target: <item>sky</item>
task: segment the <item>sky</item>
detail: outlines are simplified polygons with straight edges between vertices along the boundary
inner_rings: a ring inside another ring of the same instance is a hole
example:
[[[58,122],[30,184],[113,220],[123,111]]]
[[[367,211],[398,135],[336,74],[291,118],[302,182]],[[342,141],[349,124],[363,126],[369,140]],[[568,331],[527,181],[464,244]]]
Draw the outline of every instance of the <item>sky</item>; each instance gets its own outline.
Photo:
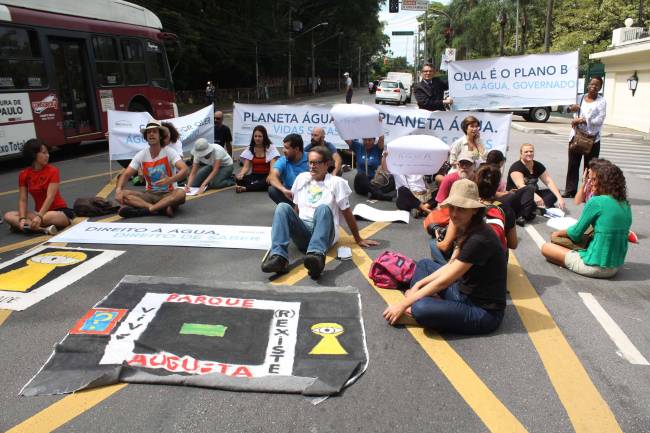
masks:
[[[386,22],[385,28],[385,32],[391,39],[390,49],[395,57],[400,56],[407,56],[408,63],[412,64],[414,60],[414,52],[415,36],[391,36],[392,31],[412,31],[416,33],[418,28],[417,21],[417,17],[424,13],[420,11],[402,11],[401,8],[399,13],[388,13],[388,1],[386,1],[379,13],[379,20]],[[444,4],[448,4],[450,0],[438,0]]]

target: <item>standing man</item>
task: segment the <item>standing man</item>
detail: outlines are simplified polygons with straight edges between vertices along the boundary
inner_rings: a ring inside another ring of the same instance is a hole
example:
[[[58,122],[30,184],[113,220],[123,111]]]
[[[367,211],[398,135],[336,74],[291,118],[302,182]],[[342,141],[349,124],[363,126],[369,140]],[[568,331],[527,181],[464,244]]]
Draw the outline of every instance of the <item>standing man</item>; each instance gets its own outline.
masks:
[[[222,147],[227,150],[228,154],[232,157],[232,136],[230,128],[227,125],[223,124],[223,113],[220,111],[214,111],[214,143],[218,144]]]
[[[350,207],[349,198],[351,190],[347,182],[342,178],[333,176],[326,171],[332,155],[325,147],[317,146],[311,149],[308,156],[309,171],[301,174],[296,178],[291,191],[296,203],[295,207],[282,202],[276,207],[272,227],[272,244],[269,256],[262,264],[262,271],[269,273],[286,273],[288,269],[288,246],[291,239],[300,251],[306,254],[303,263],[309,274],[314,279],[318,278],[324,269],[326,252],[338,239],[338,230],[340,214],[342,214],[357,244],[363,247],[376,246],[378,242],[360,237],[357,224]]]
[[[348,72],[346,72],[342,75],[345,77],[346,93],[346,103],[350,105],[351,101],[353,93],[353,82]]]
[[[447,98],[444,97],[444,92],[448,90],[448,84],[437,77],[433,77],[435,72],[434,67],[431,63],[425,63],[422,69],[422,81],[416,86],[415,93],[416,100],[419,108],[431,111],[444,111],[445,107],[444,104],[453,104],[453,99],[449,97]]]
[[[206,92],[206,97],[208,101],[210,104],[214,104],[214,100],[215,88],[211,81],[208,81],[206,85],[205,94]]]
[[[304,147],[304,153],[308,154],[313,147],[318,146],[323,146],[327,148],[332,155],[333,163],[328,168],[328,172],[336,176],[341,176],[342,159],[335,146],[330,142],[325,141],[325,132],[323,128],[319,127],[314,127],[311,133],[311,140],[309,144]]]
[[[284,151],[284,156],[280,157],[275,163],[268,176],[267,181],[270,185],[268,191],[270,198],[277,204],[284,202],[294,206],[293,199],[293,194],[291,189],[297,176],[301,173],[308,171],[309,168],[302,138],[299,134],[288,134],[283,141]]]
[[[146,216],[161,213],[173,218],[176,208],[185,202],[186,195],[184,188],[178,188],[177,181],[187,178],[188,168],[178,153],[170,146],[164,145],[164,137],[168,135],[169,131],[157,121],[150,121],[141,132],[150,146],[139,151],[119,178],[116,189],[115,198],[122,206],[117,214],[124,218]],[[137,174],[141,168],[146,182],[145,191],[123,190],[124,183],[133,176]]]

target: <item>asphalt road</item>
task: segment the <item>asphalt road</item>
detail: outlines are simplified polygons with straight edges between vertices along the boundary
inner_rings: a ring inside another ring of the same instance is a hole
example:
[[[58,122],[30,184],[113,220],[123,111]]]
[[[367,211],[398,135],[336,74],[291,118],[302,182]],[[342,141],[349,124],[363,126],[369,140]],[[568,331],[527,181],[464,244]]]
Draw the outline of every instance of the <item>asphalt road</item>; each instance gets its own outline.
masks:
[[[419,222],[386,225],[360,222],[360,227],[381,243],[379,247],[355,251],[355,261],[330,261],[318,282],[306,277],[294,253],[292,273],[283,282],[308,286],[347,285],[357,287],[361,294],[370,360],[369,368],[359,381],[340,394],[317,405],[298,395],[229,392],[197,388],[133,384],[107,387],[68,396],[16,397],[20,389],[38,371],[67,331],[126,274],[193,277],[218,281],[270,281],[260,270],[261,251],[137,246],[96,246],[127,253],[23,312],[0,311],[0,431],[122,432],[126,431],[193,432],[508,432],[650,432],[650,366],[630,363],[583,301],[590,293],[641,356],[650,359],[650,303],[648,239],[649,180],[644,176],[648,142],[632,139],[624,142],[603,139],[603,152],[631,170],[627,177],[635,230],[641,242],[630,247],[624,269],[611,281],[585,279],[544,261],[535,242],[535,233],[548,240],[551,230],[540,217],[526,230],[519,228],[520,245],[511,256],[508,306],[503,324],[495,334],[479,337],[440,335],[417,328],[389,327],[380,316],[387,302],[398,294],[372,287],[365,276],[369,261],[386,249],[396,249],[415,259],[428,256],[427,239]],[[270,227],[274,206],[264,193],[236,194],[231,188],[187,202],[173,223],[257,225]],[[62,173],[62,194],[70,205],[75,198],[110,190],[106,149],[100,144],[52,157]],[[566,136],[523,133],[511,130],[509,162],[517,159],[519,143],[535,143],[538,157],[561,186],[566,163]],[[0,210],[16,209],[19,163],[4,162],[0,164]],[[0,226],[0,261],[9,260],[44,240],[11,233]],[[318,98],[319,103],[343,102],[343,94]],[[362,88],[354,97],[373,101]],[[379,202],[377,208],[394,209],[394,203]],[[580,208],[570,202],[570,214],[577,217]],[[147,221],[168,223],[167,217],[150,217]],[[366,201],[353,193],[353,204]]]

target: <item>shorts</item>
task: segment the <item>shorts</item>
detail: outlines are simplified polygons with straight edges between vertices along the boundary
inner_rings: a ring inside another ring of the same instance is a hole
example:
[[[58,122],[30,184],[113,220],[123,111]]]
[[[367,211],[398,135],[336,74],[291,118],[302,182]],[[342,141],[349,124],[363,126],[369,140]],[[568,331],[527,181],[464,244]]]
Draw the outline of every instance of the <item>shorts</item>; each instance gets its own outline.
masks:
[[[138,193],[143,200],[151,204],[156,204],[166,196],[172,192],[174,191],[172,190],[173,191],[164,192],[142,191],[138,192]]]
[[[577,251],[569,251],[565,256],[564,263],[566,268],[577,274],[593,278],[612,278],[618,271],[619,267],[606,268],[595,266],[585,264]]]
[[[58,211],[64,213],[65,215],[70,221],[74,219],[75,217],[75,215],[73,209],[65,207],[66,208],[62,208],[54,209],[54,211]]]

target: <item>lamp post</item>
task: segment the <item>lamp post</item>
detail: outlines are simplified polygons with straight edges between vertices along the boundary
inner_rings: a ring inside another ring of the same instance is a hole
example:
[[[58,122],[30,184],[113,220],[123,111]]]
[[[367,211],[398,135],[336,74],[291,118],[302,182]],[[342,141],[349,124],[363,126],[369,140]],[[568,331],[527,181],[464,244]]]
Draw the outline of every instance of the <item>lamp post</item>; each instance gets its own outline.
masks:
[[[318,24],[307,30],[303,34],[311,32],[311,55],[312,70],[311,79],[312,77],[311,83],[312,81],[311,89],[312,95],[315,95],[316,86],[315,85],[316,80],[315,75],[315,49],[316,45],[314,42],[314,34],[312,31],[321,26],[327,26],[329,22],[322,22]]]

